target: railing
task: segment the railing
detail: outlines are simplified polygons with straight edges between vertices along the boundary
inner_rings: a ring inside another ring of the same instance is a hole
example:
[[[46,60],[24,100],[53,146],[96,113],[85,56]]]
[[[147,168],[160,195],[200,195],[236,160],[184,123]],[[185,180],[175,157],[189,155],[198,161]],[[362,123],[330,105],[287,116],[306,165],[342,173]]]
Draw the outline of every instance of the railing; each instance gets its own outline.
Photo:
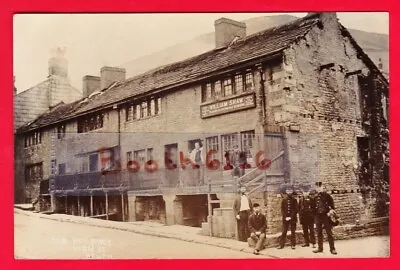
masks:
[[[255,169],[246,174],[237,180],[249,189],[249,194],[253,193],[258,190],[265,187],[267,184],[266,178],[269,177],[284,177],[283,173],[273,173],[271,174],[269,169],[267,167],[264,171],[260,169],[256,168]],[[284,157],[284,151],[281,151],[280,153],[276,155],[273,159],[270,160],[270,165],[272,164],[280,158]]]
[[[232,175],[232,170],[211,170],[203,166],[196,168],[187,167],[184,169],[180,167],[170,170],[166,169],[162,169],[152,172],[143,171],[133,172],[128,170],[124,170],[101,172],[95,172],[75,174],[59,175],[55,176],[54,185],[54,190],[79,190],[123,188],[127,190],[141,192],[167,192],[168,190],[175,193],[184,192],[190,190],[205,193],[228,192],[236,192],[238,183],[245,185],[251,193],[261,189],[267,184],[266,178],[272,180],[275,178],[281,181],[284,174],[271,172],[270,169],[251,168],[247,170],[244,176],[235,179]],[[271,165],[284,156],[284,152],[282,151],[270,160]]]
[[[179,190],[193,190],[197,189],[206,192],[214,190],[230,190],[236,186],[231,171],[215,170],[210,170],[202,166],[196,169],[190,168],[177,168],[172,170],[162,169],[150,173],[145,171],[133,172],[128,170],[110,171],[105,173],[99,172],[59,175],[55,176],[54,181],[54,190],[82,190],[108,188],[124,188],[128,190],[141,192],[150,191],[162,191],[171,190],[174,192],[179,192]]]

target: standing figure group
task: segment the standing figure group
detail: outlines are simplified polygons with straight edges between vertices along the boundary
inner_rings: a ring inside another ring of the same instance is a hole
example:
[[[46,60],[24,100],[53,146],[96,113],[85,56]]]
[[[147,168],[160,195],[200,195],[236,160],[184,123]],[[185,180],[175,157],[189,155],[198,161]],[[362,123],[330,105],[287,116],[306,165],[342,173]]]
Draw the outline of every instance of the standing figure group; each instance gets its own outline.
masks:
[[[298,217],[303,230],[304,242],[303,247],[309,247],[311,243],[313,248],[318,247],[312,251],[318,253],[323,252],[323,230],[326,231],[327,236],[331,253],[335,255],[337,254],[334,243],[332,229],[337,223],[333,222],[333,216],[336,216],[333,197],[324,190],[321,182],[316,182],[316,189],[311,191],[304,189],[298,201],[294,194],[294,190],[292,186],[287,186],[281,202],[282,226],[282,233],[280,237],[278,249],[283,249],[285,245],[288,229],[291,233],[290,240],[292,250],[296,248],[296,230]],[[237,221],[238,237],[239,241],[248,242],[250,247],[255,247],[254,254],[259,254],[259,251],[263,249],[266,237],[267,221],[265,215],[261,213],[261,209],[258,203],[253,204],[246,191],[246,187],[242,186],[239,193],[234,201],[233,209]],[[316,240],[314,228],[317,232],[317,242]]]
[[[332,196],[325,191],[321,182],[316,182],[316,190],[311,191],[310,193],[305,189],[298,202],[294,195],[293,188],[289,186],[286,189],[281,203],[282,223],[282,232],[278,249],[283,249],[286,241],[287,232],[290,226],[291,234],[291,248],[295,250],[296,242],[296,236],[297,214],[299,214],[299,219],[302,226],[304,239],[305,243],[301,246],[306,247],[311,245],[315,249],[316,240],[315,242],[314,224],[317,232],[318,247],[312,252],[317,253],[323,252],[323,230],[326,231],[327,236],[331,253],[335,255],[337,254],[334,243],[332,228],[335,224],[332,223],[331,215],[335,215],[334,208],[334,202]]]

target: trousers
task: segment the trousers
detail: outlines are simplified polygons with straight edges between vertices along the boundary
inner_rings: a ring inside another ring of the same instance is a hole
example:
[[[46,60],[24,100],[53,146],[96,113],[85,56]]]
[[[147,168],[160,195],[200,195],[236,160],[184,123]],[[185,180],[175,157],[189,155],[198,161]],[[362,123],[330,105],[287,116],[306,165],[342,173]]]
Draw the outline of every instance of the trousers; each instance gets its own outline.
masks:
[[[296,220],[288,220],[290,221],[283,220],[283,227],[281,236],[280,241],[280,245],[282,248],[285,244],[287,235],[287,232],[290,226],[291,234],[291,245],[294,246],[296,245],[296,237],[295,233],[296,229]]]
[[[311,243],[312,244],[316,244],[315,238],[314,225],[314,220],[313,216],[304,216],[301,223],[303,231],[303,234],[306,246],[307,245]]]
[[[248,226],[249,211],[240,211],[239,213],[240,219],[238,220],[237,221],[238,235],[239,241],[246,242],[250,235],[250,232]]]
[[[255,247],[255,249],[259,251],[263,249],[264,249],[264,244],[266,237],[265,233],[261,233],[258,237],[255,233],[251,233],[251,235],[248,241],[250,247]]]
[[[335,248],[334,244],[334,240],[332,232],[332,225],[330,224],[329,217],[325,214],[317,214],[315,219],[316,223],[317,236],[318,240],[318,248],[319,250],[323,250],[323,230],[324,228],[327,235],[328,241],[330,248],[330,250],[334,250]]]

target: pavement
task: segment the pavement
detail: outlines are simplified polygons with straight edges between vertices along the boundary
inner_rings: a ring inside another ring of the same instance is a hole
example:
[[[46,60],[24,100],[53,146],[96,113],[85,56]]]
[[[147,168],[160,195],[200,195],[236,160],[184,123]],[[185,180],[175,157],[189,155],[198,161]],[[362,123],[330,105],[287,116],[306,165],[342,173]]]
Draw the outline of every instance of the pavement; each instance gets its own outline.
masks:
[[[126,231],[97,227],[85,224],[72,223],[46,219],[15,213],[14,218],[14,255],[16,259],[135,259],[250,259],[256,257],[252,254],[234,250],[190,242],[145,235]],[[264,256],[259,256],[255,259],[260,259],[265,258]]]
[[[129,232],[145,235],[173,239],[200,244],[233,250],[248,253],[252,253],[253,249],[248,247],[247,243],[236,241],[238,240],[205,236],[199,234],[200,228],[177,225],[166,226],[162,224],[154,222],[124,222],[110,221],[85,217],[60,214],[54,214],[48,215],[24,210],[20,207],[15,207],[13,213],[50,220],[80,224]],[[294,251],[289,246],[279,251],[275,248],[268,248],[260,252],[260,257],[279,258],[358,258],[381,257],[388,257],[390,247],[389,240],[389,236],[375,236],[346,240],[334,241],[339,255],[330,254],[327,243],[324,243],[326,250],[322,253],[314,254],[311,247],[301,247],[299,244]],[[368,249],[364,248],[368,245]]]

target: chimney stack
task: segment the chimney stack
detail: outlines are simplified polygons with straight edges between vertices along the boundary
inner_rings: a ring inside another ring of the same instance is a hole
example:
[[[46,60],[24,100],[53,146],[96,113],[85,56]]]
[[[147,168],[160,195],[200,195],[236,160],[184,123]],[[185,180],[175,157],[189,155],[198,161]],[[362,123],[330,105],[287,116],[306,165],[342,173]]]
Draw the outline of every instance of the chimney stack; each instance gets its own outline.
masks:
[[[246,37],[246,24],[242,22],[235,21],[227,18],[221,18],[217,20],[216,20],[214,24],[215,26],[215,44],[217,49],[219,48],[226,47],[236,38],[234,37],[242,38]]]
[[[100,88],[100,77],[96,76],[87,75],[82,78],[83,83],[82,89],[83,91],[83,97],[87,97],[94,92],[98,90],[102,90]]]
[[[113,67],[105,66],[103,67],[102,67],[100,71],[101,75],[100,78],[100,89],[104,89],[108,87],[113,83],[119,81],[125,81],[126,71],[124,68]]]
[[[62,77],[68,77],[68,62],[66,58],[64,57],[65,55],[66,49],[64,48],[58,48],[53,50],[52,51],[52,56],[49,60],[49,69],[48,67],[49,72],[49,76],[54,75]]]

